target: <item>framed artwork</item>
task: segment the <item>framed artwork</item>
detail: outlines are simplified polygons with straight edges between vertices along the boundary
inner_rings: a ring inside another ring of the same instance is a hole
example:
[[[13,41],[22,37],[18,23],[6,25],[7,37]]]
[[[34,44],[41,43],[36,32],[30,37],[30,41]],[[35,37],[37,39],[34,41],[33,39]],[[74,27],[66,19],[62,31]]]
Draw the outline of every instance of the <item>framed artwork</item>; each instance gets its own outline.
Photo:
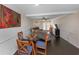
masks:
[[[18,13],[12,10],[5,6],[1,5],[0,6],[0,28],[7,28],[16,27],[20,27],[21,25],[21,15]]]

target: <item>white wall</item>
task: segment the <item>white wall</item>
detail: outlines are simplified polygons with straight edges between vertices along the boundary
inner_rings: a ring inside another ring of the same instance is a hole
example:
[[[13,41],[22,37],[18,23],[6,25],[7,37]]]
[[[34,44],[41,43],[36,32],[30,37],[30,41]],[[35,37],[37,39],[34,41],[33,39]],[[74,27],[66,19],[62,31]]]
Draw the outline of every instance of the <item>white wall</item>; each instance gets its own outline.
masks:
[[[28,31],[30,27],[30,22],[31,24],[30,20],[27,19],[26,16],[23,15],[20,9],[19,9],[14,5],[5,5],[8,7],[20,13],[21,13],[21,27],[16,27],[10,28],[0,29],[0,54],[3,55],[10,55],[15,53],[17,49],[16,41],[17,37],[17,32],[22,31],[25,33],[28,33]]]
[[[60,29],[60,36],[72,44],[78,48],[79,48],[79,12],[69,15],[62,16],[55,19],[51,19],[54,24],[58,24],[58,25]]]

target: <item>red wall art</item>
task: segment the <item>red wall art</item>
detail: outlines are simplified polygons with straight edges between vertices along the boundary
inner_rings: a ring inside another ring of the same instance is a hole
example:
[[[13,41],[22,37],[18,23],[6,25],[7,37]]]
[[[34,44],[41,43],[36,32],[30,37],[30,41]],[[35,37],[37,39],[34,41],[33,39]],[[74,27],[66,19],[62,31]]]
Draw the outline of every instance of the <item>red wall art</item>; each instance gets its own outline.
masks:
[[[21,15],[18,13],[12,10],[5,6],[1,5],[0,6],[0,28],[5,28],[16,27],[20,27],[21,25]]]

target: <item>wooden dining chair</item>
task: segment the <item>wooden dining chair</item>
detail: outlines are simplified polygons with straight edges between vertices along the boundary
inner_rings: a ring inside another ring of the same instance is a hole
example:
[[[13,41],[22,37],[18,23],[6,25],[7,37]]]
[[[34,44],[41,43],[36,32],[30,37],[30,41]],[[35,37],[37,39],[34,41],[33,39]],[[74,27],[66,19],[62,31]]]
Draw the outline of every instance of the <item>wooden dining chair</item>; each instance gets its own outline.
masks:
[[[33,49],[33,43],[29,42],[31,41],[27,41],[15,40],[17,41],[18,49],[18,54],[25,54],[30,55],[34,53],[34,49],[33,51],[34,47]]]
[[[35,48],[36,50],[35,45],[35,44],[34,40],[35,42],[34,38],[38,35],[34,34],[30,34],[26,36],[29,38],[30,42],[31,46],[32,44],[33,49],[33,53],[35,56],[36,53]]]
[[[45,55],[47,54],[47,46],[48,34],[45,34],[44,37],[45,41],[40,41],[39,39],[36,43],[36,54],[39,54],[37,53]]]

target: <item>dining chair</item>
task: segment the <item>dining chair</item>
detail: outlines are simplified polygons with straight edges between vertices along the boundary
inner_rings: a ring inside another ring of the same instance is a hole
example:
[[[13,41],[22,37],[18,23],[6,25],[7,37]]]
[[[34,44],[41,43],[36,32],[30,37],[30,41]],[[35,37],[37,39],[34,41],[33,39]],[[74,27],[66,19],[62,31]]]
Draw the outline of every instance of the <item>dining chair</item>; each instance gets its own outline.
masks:
[[[40,41],[39,39],[36,43],[36,54],[39,54],[37,53],[45,55],[47,54],[47,46],[48,34],[44,34],[44,37],[45,41]],[[40,50],[39,51],[39,49],[40,49]],[[43,50],[43,51],[42,52],[42,50]]]
[[[25,41],[29,41],[29,40],[26,35],[27,34],[23,34],[22,30],[21,32],[18,32],[18,39],[21,40]]]
[[[29,38],[30,42],[31,46],[32,44],[33,49],[33,53],[35,56],[36,53],[35,48],[36,50],[35,45],[35,37],[38,35],[34,34],[30,34],[26,36]]]
[[[34,53],[33,50],[34,52],[33,48],[34,50],[33,45],[34,44],[29,41],[24,41],[17,39],[16,42],[17,40],[18,50],[18,54],[23,54],[30,55]]]

